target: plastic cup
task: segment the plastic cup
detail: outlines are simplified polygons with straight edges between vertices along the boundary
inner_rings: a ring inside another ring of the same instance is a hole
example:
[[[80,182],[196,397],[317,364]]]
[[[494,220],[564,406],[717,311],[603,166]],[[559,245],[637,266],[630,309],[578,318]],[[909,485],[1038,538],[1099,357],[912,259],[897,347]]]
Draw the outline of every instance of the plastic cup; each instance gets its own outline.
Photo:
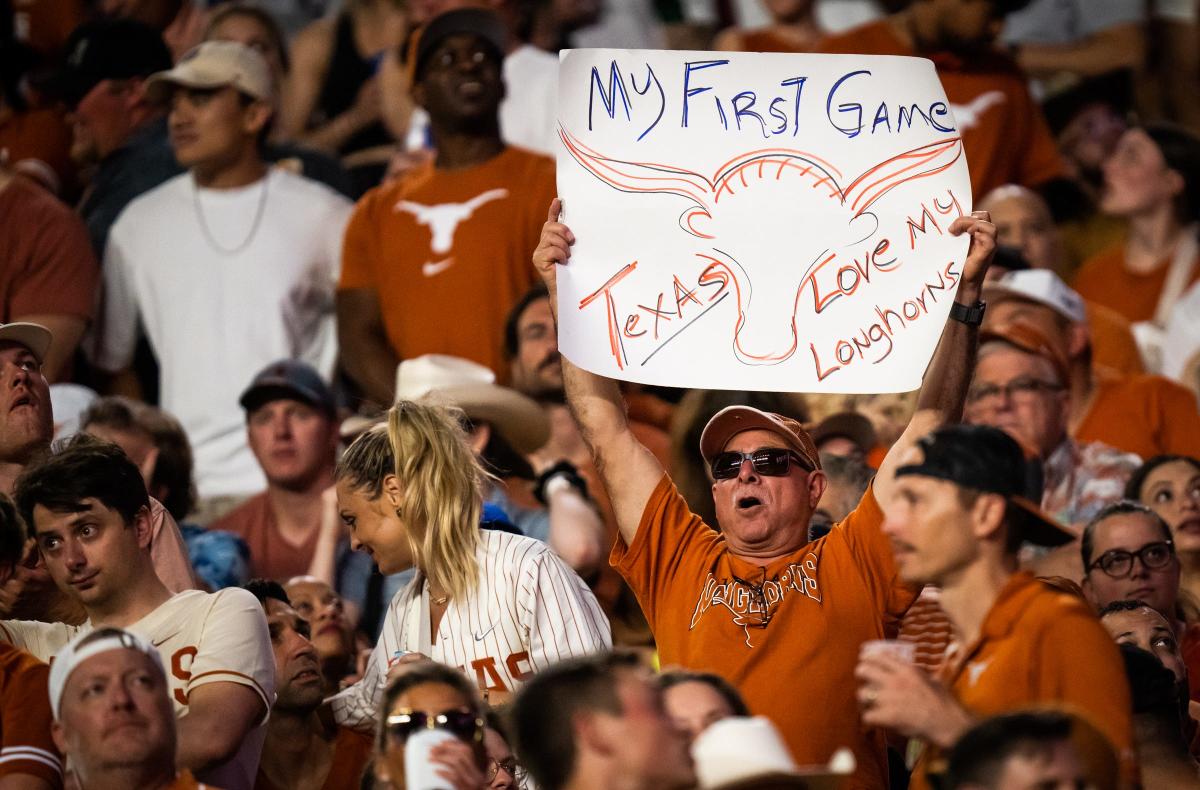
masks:
[[[429,754],[434,747],[444,742],[456,740],[454,736],[445,730],[435,729],[424,729],[411,735],[405,745],[405,777],[407,790],[454,790],[452,783],[437,773],[440,764],[430,760]]]
[[[911,664],[915,662],[916,645],[912,642],[896,639],[879,639],[865,641],[860,647],[860,657],[864,658],[881,655],[891,656],[905,663]]]

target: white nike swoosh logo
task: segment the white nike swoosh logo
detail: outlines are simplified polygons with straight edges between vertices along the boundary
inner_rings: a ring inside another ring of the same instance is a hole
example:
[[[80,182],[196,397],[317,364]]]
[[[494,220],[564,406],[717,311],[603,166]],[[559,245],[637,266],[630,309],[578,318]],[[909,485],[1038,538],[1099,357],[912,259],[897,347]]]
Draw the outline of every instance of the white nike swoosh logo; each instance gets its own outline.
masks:
[[[494,623],[488,630],[484,632],[480,635],[475,635],[475,641],[481,641],[489,634],[495,629],[496,625]]]
[[[448,258],[438,262],[427,262],[422,265],[422,272],[425,277],[433,277],[443,272],[452,266],[455,262],[455,258]]]

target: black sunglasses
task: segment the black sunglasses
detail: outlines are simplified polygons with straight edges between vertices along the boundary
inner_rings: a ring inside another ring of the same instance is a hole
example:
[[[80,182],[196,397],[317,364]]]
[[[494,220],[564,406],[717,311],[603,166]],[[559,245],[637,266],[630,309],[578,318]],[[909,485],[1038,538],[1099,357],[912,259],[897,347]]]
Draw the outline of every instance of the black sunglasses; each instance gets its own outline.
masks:
[[[386,726],[390,735],[399,740],[404,741],[414,733],[424,729],[440,729],[445,730],[461,740],[468,742],[482,742],[484,733],[485,722],[473,713],[465,710],[449,710],[433,715],[420,711],[401,710],[388,716],[386,720]]]
[[[749,459],[755,472],[765,476],[784,476],[788,474],[792,461],[809,473],[813,470],[812,466],[796,452],[782,448],[762,448],[748,453],[729,451],[720,453],[713,458],[710,464],[711,474],[715,480],[729,479],[737,477],[744,461]]]

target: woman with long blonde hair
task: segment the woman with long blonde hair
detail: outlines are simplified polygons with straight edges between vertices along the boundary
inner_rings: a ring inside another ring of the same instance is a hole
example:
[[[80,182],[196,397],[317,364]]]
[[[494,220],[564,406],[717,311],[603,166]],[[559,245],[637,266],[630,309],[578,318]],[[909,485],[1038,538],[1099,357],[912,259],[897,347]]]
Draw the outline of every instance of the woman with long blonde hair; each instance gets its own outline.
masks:
[[[543,543],[519,535],[479,528],[486,475],[470,448],[456,409],[429,402],[400,401],[389,410],[387,422],[359,436],[342,456],[335,473],[339,515],[350,532],[352,548],[368,553],[384,575],[415,567],[418,571],[412,583],[397,593],[386,612],[380,637],[361,680],[334,698],[334,711],[339,724],[370,730],[389,668],[424,656],[465,671],[492,704],[503,700],[534,672],[564,658],[607,649],[611,644],[610,625],[583,581]]]

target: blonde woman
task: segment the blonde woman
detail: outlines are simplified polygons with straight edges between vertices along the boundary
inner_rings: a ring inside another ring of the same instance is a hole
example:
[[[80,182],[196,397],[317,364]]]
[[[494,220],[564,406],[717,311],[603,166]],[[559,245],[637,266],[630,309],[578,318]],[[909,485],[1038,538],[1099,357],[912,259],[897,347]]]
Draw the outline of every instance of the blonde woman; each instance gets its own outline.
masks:
[[[423,657],[464,670],[492,704],[503,701],[533,673],[561,659],[608,649],[611,643],[610,626],[589,589],[575,573],[543,543],[517,535],[479,528],[485,473],[472,452],[454,409],[424,402],[400,401],[389,411],[387,423],[361,435],[345,452],[335,472],[339,516],[350,532],[352,546],[369,554],[384,575],[415,566],[418,572],[412,583],[395,595],[386,613],[381,635],[360,681],[332,699],[338,723],[364,730],[371,730],[389,669],[397,663]]]

